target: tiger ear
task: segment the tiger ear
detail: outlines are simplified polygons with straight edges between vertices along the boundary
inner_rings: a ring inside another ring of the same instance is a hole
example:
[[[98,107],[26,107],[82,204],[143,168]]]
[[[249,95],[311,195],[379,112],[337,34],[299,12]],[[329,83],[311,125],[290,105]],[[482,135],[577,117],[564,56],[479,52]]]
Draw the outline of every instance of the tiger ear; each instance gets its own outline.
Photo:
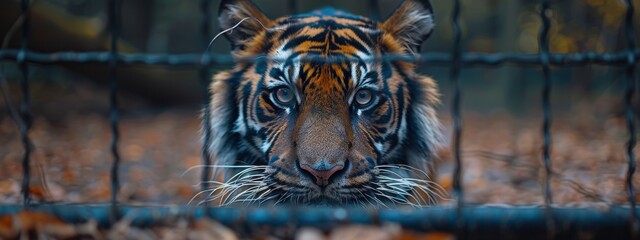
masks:
[[[401,44],[408,48],[409,51],[419,51],[420,45],[429,37],[432,32],[434,27],[433,12],[431,5],[428,0],[405,0],[382,25],[382,30],[400,40]]]
[[[255,4],[248,0],[222,0],[219,7],[218,16],[219,23],[222,31],[233,28],[235,28],[226,32],[225,35],[230,41],[233,48],[240,46],[247,40],[252,38],[265,29],[271,27],[273,23]]]

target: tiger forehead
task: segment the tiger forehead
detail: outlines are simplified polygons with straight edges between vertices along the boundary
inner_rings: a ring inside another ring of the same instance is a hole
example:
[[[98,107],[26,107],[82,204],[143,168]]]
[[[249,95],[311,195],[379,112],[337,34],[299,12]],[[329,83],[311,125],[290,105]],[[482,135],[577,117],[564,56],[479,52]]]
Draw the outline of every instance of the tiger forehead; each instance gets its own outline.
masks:
[[[378,48],[378,39],[381,33],[374,22],[365,18],[343,13],[342,16],[312,15],[308,16],[298,15],[277,20],[271,36],[267,39],[271,40],[270,48],[266,53],[278,61],[274,62],[266,81],[267,87],[287,85],[296,89],[303,91],[305,95],[314,92],[331,92],[335,94],[345,94],[359,84],[367,72],[375,68],[365,60],[377,54]],[[304,61],[299,59],[310,59],[315,58],[335,60],[331,62]]]
[[[271,45],[270,54],[281,54],[282,51],[290,51],[295,54],[316,53],[321,55],[344,56],[351,56],[359,52],[371,54],[377,43],[381,32],[371,21],[329,16],[313,16],[304,18],[290,17],[279,21],[268,39],[272,40]]]
[[[359,80],[365,77],[365,74],[369,71],[374,70],[374,66],[360,62],[323,63],[305,62],[300,62],[295,59],[288,63],[284,63],[272,65],[267,78],[268,83],[276,82],[295,83],[300,79],[304,81],[309,81],[319,79],[353,80]]]
[[[300,87],[307,90],[319,89],[332,90],[334,91],[339,90],[345,90],[350,86],[353,81],[350,71],[351,67],[347,63],[331,64],[325,64],[303,63],[299,70],[301,73],[299,78],[301,81],[297,84],[301,85]],[[332,89],[326,89],[328,88],[334,88]]]

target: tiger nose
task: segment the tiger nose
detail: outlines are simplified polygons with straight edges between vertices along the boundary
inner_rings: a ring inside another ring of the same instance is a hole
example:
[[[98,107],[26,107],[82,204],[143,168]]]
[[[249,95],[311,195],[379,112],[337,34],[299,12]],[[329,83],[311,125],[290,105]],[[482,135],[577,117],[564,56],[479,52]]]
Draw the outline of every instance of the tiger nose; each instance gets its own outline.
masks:
[[[322,187],[326,186],[330,184],[332,179],[330,178],[338,172],[344,169],[344,164],[342,163],[334,164],[330,164],[323,160],[313,165],[305,163],[301,164],[301,169],[307,172],[313,176],[316,180],[316,184]]]

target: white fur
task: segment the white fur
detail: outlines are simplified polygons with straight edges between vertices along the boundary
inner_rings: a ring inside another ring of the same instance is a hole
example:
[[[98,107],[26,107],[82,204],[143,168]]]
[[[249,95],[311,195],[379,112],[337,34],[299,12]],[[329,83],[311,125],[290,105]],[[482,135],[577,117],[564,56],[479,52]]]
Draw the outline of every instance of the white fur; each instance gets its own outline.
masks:
[[[244,122],[244,111],[242,111],[242,104],[239,104],[238,106],[239,112],[238,117],[235,122],[234,125],[233,132],[239,133],[244,136],[247,132],[247,128]]]
[[[415,121],[414,124],[418,128],[411,131],[420,131],[416,134],[418,139],[413,139],[410,141],[421,141],[421,145],[425,146],[428,152],[426,152],[421,149],[414,149],[410,148],[407,152],[407,161],[409,165],[422,169],[426,171],[433,169],[433,157],[437,157],[436,150],[442,143],[441,126],[435,114],[435,109],[431,106],[421,103],[413,103],[412,109]]]
[[[224,148],[228,140],[227,137],[227,129],[230,119],[227,119],[233,112],[232,106],[225,102],[224,95],[226,93],[218,93],[213,96],[214,100],[211,102],[210,111],[210,119],[206,120],[210,122],[211,136],[209,143],[209,149],[214,161],[214,165],[232,165],[235,161],[237,155],[235,151],[225,151]],[[221,82],[217,82],[213,85],[226,84]],[[227,175],[227,171],[225,169],[225,175]],[[225,90],[226,90],[226,87],[221,87]]]
[[[376,149],[380,152],[384,152],[384,144],[379,142],[375,142],[374,144]]]
[[[261,149],[262,153],[266,153],[271,146],[271,142],[267,139],[264,139],[264,140],[261,146],[260,147],[260,151]]]

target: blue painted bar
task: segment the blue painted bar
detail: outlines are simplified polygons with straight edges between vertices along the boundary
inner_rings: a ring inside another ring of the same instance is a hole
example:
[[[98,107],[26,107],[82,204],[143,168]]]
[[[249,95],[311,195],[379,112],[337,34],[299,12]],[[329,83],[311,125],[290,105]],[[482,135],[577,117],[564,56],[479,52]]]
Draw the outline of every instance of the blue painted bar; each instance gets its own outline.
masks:
[[[289,208],[281,207],[259,208],[216,208],[173,206],[145,206],[119,205],[120,216],[130,219],[133,226],[146,227],[181,217],[188,219],[198,219],[206,216],[219,221],[226,225],[237,227],[262,226],[279,227],[296,225],[295,227],[311,226],[322,229],[327,229],[337,226],[351,223],[368,224],[396,223],[408,229],[424,232],[433,231],[455,233],[457,229],[456,216],[458,210],[454,207],[435,207],[420,209],[352,209],[330,208]],[[523,239],[538,239],[546,237],[545,208],[541,206],[523,206],[507,207],[466,205],[461,214],[465,220],[464,231],[471,234],[474,239],[514,238]],[[626,205],[614,205],[607,208],[550,208],[550,212],[557,223],[554,236],[558,239],[575,238],[579,236],[585,238],[628,239],[631,233],[629,220],[630,207]],[[31,210],[52,214],[69,223],[81,223],[95,218],[102,227],[110,226],[109,216],[111,209],[109,204],[54,204],[50,205],[33,205]],[[0,205],[0,216],[17,213],[23,210],[21,205]]]

